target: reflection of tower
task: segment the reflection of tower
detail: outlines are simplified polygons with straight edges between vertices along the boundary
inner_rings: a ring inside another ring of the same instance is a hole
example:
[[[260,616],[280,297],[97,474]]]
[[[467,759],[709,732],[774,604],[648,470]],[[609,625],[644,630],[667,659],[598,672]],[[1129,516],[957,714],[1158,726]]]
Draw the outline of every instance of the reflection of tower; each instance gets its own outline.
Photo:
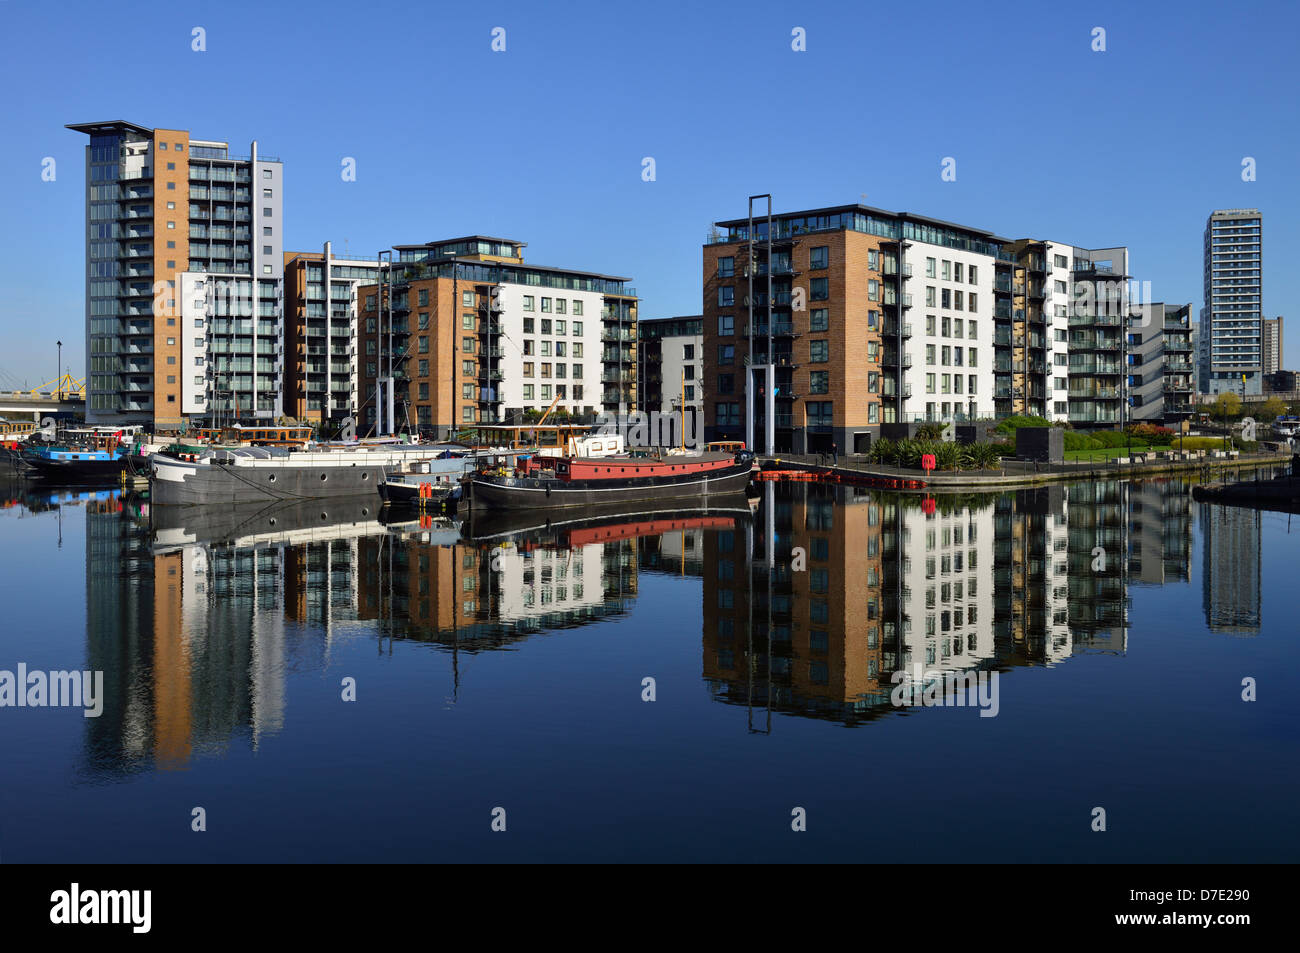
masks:
[[[1260,566],[1260,513],[1256,510],[1199,503],[1202,544],[1202,578],[1203,608],[1210,631],[1257,635],[1261,623]]]
[[[901,609],[895,642],[901,647],[896,667],[906,671],[919,664],[924,672],[947,673],[990,667],[995,657],[995,644],[989,633],[992,626],[994,602],[994,564],[988,556],[994,541],[994,511],[992,505],[951,505],[948,499],[940,498],[933,512],[926,512],[915,497],[900,497],[896,503],[896,550],[885,562],[887,590],[896,594]]]
[[[1067,541],[1064,487],[1052,486],[1029,490],[1022,490],[999,497],[994,505],[994,539],[992,545],[994,569],[993,626],[1000,659],[1023,664],[1050,664],[1069,657],[1072,647],[1068,618]]]
[[[707,532],[704,536],[702,673],[715,699],[748,707],[751,731],[770,731],[770,711],[791,712],[853,723],[872,714],[872,708],[888,702],[888,682],[882,686],[882,538],[885,507],[873,496],[846,488],[800,484],[790,487],[767,483],[757,520],[733,531]]]
[[[1162,585],[1176,581],[1186,582],[1190,579],[1191,519],[1191,499],[1188,486],[1180,481],[1171,479],[1153,479],[1129,484],[1129,527],[1130,537],[1128,567],[1130,581],[1134,584]]]
[[[1127,513],[1128,483],[1115,480],[1078,483],[1068,486],[1068,617],[1075,651],[1122,652],[1127,649],[1127,577],[1129,537]]]

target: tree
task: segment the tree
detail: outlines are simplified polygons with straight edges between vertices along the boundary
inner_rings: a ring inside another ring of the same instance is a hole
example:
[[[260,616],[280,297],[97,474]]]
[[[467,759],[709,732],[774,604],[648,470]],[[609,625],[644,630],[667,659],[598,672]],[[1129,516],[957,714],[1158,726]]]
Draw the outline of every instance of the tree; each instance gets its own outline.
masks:
[[[1241,412],[1241,399],[1237,394],[1226,391],[1218,395],[1212,406],[1214,415],[1226,421],[1230,418],[1235,417]]]
[[[1285,403],[1280,398],[1273,396],[1264,401],[1257,409],[1257,414],[1260,420],[1271,422],[1288,411]]]

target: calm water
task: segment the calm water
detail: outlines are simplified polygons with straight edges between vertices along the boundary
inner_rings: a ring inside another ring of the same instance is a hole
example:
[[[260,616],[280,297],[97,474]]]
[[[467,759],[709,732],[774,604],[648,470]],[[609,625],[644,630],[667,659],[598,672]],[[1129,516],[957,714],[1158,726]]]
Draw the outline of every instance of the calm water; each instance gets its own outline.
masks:
[[[0,861],[687,860],[1294,861],[1300,858],[1296,810],[1299,517],[1200,505],[1177,479],[938,498],[930,514],[918,499],[804,485],[765,485],[757,508],[618,517],[573,526],[382,524],[372,500],[274,511],[218,511],[181,519],[110,492],[13,494],[0,519],[4,612],[0,670],[103,670],[105,710],[94,719],[73,708],[0,708]],[[895,707],[890,675],[918,664],[933,672],[998,672],[998,716],[967,707]],[[1244,677],[1258,679],[1258,702],[1240,700]],[[1107,810],[1107,832],[1090,830],[1095,806]],[[506,808],[507,832],[491,831],[493,808]],[[205,808],[207,832],[191,831],[192,808]],[[806,809],[807,832],[791,831],[793,808]],[[642,701],[644,678],[654,678],[655,701]],[[350,677],[357,700],[341,698]]]

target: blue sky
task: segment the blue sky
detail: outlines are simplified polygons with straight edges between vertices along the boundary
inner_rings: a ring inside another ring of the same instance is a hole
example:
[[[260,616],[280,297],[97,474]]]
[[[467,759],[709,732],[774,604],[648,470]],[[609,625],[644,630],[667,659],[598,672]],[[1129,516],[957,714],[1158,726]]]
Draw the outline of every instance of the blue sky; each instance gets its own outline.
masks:
[[[1264,213],[1264,310],[1292,317],[1285,366],[1300,366],[1300,316],[1286,263],[1298,260],[1297,7],[1292,4],[878,4],[520,3],[470,4],[39,3],[0,0],[0,64],[6,144],[0,158],[0,388],[53,378],[56,338],[64,341],[64,364],[83,374],[83,137],[63,124],[118,118],[229,141],[239,155],[257,138],[261,152],[284,159],[285,248],[317,251],[325,240],[365,256],[394,244],[481,233],[525,240],[529,261],[633,277],[646,317],[700,311],[701,246],[711,221],[742,216],[750,193],[772,192],[779,211],[855,202],[942,218],[1014,237],[1050,238],[1088,247],[1128,244],[1133,270],[1159,300],[1201,304],[1202,230],[1214,207],[1259,207]],[[940,181],[941,159],[957,159],[957,181]],[[190,50],[194,26],[206,29],[207,52]],[[343,157],[357,159],[357,182],[339,176]],[[57,181],[40,180],[45,156],[57,159]],[[792,28],[806,29],[807,52],[791,50]],[[1240,178],[1245,155],[1257,160],[1257,181]],[[505,28],[506,51],[491,51],[493,27]],[[1105,28],[1107,51],[1092,51],[1092,29]],[[640,177],[645,156],[656,161],[656,181]]]

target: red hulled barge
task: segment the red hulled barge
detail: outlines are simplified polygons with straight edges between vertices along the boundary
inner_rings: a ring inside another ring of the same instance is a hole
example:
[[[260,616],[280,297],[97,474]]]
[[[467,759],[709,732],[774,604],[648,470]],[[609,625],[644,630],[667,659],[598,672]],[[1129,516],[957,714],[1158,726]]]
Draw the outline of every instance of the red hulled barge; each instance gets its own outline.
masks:
[[[736,452],[709,452],[655,456],[534,456],[519,462],[513,471],[480,471],[471,479],[471,506],[486,509],[590,507],[607,504],[674,499],[692,500],[745,491],[753,473],[753,454],[743,450]]]

